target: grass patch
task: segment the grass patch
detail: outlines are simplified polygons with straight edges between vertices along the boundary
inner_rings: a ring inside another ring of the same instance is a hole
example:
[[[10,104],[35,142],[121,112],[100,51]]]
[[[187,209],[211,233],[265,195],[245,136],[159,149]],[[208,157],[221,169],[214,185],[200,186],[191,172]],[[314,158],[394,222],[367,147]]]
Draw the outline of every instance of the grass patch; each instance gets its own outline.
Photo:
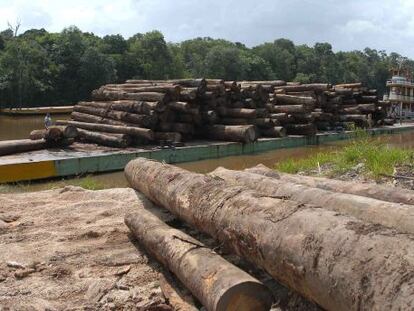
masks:
[[[348,143],[341,149],[333,151],[321,152],[306,158],[297,160],[289,159],[281,162],[276,165],[276,169],[288,173],[296,173],[300,171],[318,170],[318,166],[328,167],[327,175],[331,175],[344,173],[360,163],[364,163],[363,170],[363,174],[372,178],[377,179],[384,175],[392,175],[395,166],[399,165],[408,164],[414,159],[414,153],[412,150],[390,147],[385,144],[370,138],[366,132],[358,129],[355,133],[355,139]]]
[[[94,177],[86,176],[88,177],[81,178],[72,182],[70,182],[71,185],[78,186],[88,190],[101,190],[105,188],[105,185],[102,183],[93,178]]]

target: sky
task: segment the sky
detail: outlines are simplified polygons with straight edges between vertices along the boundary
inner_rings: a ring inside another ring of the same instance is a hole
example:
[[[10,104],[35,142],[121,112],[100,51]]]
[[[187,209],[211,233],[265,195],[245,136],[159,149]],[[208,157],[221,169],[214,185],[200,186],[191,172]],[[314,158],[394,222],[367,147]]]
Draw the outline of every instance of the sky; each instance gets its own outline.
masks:
[[[287,38],[298,44],[312,45],[316,42],[330,42],[335,51],[361,49],[368,47],[389,52],[396,52],[414,59],[414,0],[282,0],[111,0],[72,0],[68,1],[54,0],[0,0],[0,29],[6,29],[8,21],[14,25],[18,19],[21,23],[21,31],[33,28],[44,28],[51,32],[58,32],[67,26],[75,25],[83,31],[92,32],[101,36],[108,34],[121,34],[125,37],[157,29],[163,33],[167,41],[177,42],[197,37],[207,37],[220,38],[243,43],[250,47],[280,38]]]

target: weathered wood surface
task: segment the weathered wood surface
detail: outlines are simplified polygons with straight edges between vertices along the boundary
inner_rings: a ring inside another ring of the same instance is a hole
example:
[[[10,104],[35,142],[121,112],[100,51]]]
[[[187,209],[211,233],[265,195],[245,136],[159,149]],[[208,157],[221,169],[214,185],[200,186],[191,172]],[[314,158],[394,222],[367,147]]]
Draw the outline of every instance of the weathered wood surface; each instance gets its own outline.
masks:
[[[412,236],[362,222],[356,218],[310,205],[263,195],[242,186],[231,186],[223,180],[189,172],[173,166],[142,158],[129,162],[125,169],[126,178],[131,186],[140,191],[155,203],[166,208],[184,221],[224,243],[237,254],[262,268],[282,283],[314,301],[327,310],[410,310],[414,304],[414,250]]]
[[[344,214],[350,215],[367,222],[378,224],[395,229],[400,232],[414,234],[414,207],[406,204],[388,202],[352,194],[339,193],[331,191],[290,182],[281,179],[277,179],[245,171],[244,172],[228,170],[221,167],[210,173],[210,175],[219,177],[230,183],[237,185],[242,185],[269,196],[278,196],[301,203],[310,204],[338,212]]]
[[[295,183],[340,193],[346,193],[373,198],[379,200],[390,202],[400,203],[414,205],[414,191],[402,188],[394,189],[394,187],[380,185],[372,183],[359,183],[325,178],[323,177],[315,177],[289,174],[277,172],[263,165],[259,165],[257,166],[246,170],[246,171],[266,176],[270,176],[274,178],[279,178],[284,181]]]
[[[139,212],[128,214],[125,218],[125,222],[139,242],[159,261],[180,279],[180,280],[207,309],[213,311],[239,310],[239,309],[255,311],[264,311],[269,310],[272,302],[271,295],[263,284],[243,271],[227,261],[197,240],[179,230],[170,227],[148,211],[141,208]]]
[[[113,147],[118,148],[125,148],[130,145],[132,141],[130,136],[123,134],[117,134],[97,132],[90,131],[82,129],[78,129],[79,135],[79,139],[84,142],[99,144],[105,146]]]
[[[103,132],[121,134],[126,134],[135,137],[139,137],[144,138],[150,140],[154,140],[154,132],[150,129],[136,127],[126,126],[122,126],[102,124],[91,123],[66,120],[59,120],[55,123],[64,125],[65,124],[69,124],[77,128],[98,132]]]
[[[208,127],[205,134],[210,138],[215,139],[227,141],[234,141],[246,143],[252,142],[256,141],[258,137],[258,133],[255,127],[251,125],[213,125]]]

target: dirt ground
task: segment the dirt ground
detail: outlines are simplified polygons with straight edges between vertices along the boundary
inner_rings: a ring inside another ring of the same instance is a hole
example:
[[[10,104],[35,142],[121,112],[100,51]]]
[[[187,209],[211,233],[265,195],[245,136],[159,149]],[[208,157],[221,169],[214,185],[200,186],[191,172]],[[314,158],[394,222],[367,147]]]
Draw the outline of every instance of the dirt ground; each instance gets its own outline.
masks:
[[[130,189],[125,188],[95,191],[90,191],[77,187],[69,186],[61,189],[21,194],[0,194],[0,310],[172,310],[162,293],[158,281],[163,269],[155,260],[149,257],[130,234],[123,221],[124,215],[128,212],[143,208],[149,209],[170,224],[180,228],[200,239],[205,243],[215,244],[214,242],[182,224],[165,211],[154,206],[140,194]],[[316,306],[271,280],[265,273],[253,268],[234,256],[224,254],[226,258],[262,280],[273,292],[275,300],[272,310],[319,310]]]

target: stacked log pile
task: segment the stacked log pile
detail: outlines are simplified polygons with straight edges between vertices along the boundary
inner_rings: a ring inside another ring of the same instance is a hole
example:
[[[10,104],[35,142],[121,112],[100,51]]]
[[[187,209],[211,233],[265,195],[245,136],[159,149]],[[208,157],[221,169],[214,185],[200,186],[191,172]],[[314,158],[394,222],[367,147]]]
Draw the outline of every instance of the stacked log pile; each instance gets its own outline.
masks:
[[[330,130],[340,127],[347,128],[352,126],[367,127],[384,124],[384,111],[379,103],[375,90],[368,90],[359,83],[332,86],[328,84],[304,84],[280,81],[226,81],[218,79],[181,79],[179,80],[128,80],[123,84],[108,84],[92,92],[92,102],[81,102],[76,105],[72,114],[72,121],[61,121],[57,124],[74,125],[79,129],[79,139],[82,141],[123,148],[133,144],[137,145],[154,142],[166,142],[176,144],[196,138],[205,138],[217,140],[234,141],[246,143],[255,141],[259,137],[282,137],[286,135],[315,135],[317,131]]]
[[[338,196],[333,192],[285,180],[275,172],[261,167],[245,172],[238,172],[220,169],[208,175],[194,173],[152,160],[139,158],[130,162],[125,169],[125,175],[131,186],[159,206],[165,208],[177,217],[194,228],[209,235],[225,246],[227,250],[263,269],[274,279],[318,304],[325,310],[410,310],[414,304],[414,251],[412,233],[413,205],[399,204],[399,198],[391,203],[367,197],[373,194],[361,190],[358,195],[342,193]],[[171,229],[143,211],[126,217],[126,222],[137,238],[161,263],[177,276],[204,305],[209,310],[224,310],[215,302],[232,300],[243,303],[243,310],[263,310],[269,307],[267,302],[261,306],[256,302],[263,301],[260,283],[236,271],[230,272],[233,268],[199,242],[177,230]],[[249,279],[244,291],[251,296],[242,301],[235,298],[245,296],[238,292],[239,284]],[[234,292],[234,298],[224,299],[226,288]],[[232,278],[239,275],[240,282]]]

